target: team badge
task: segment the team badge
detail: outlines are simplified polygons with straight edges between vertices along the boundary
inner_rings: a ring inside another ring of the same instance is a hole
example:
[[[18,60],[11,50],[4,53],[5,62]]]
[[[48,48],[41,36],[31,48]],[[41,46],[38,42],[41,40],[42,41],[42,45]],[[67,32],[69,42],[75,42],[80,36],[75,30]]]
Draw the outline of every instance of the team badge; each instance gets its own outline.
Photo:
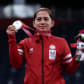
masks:
[[[52,49],[56,49],[56,46],[54,45],[50,45],[49,48]]]
[[[54,45],[50,45],[49,48],[49,59],[51,60],[55,60],[56,58],[56,46]]]
[[[30,48],[29,51],[30,54],[32,54],[34,50],[34,48]]]

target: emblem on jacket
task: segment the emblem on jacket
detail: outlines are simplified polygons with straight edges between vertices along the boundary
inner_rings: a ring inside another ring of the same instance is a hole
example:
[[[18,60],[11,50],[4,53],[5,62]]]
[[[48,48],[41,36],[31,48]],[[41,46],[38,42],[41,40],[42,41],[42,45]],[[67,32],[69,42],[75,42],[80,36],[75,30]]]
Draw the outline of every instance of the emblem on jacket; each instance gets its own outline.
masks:
[[[30,48],[29,51],[30,55],[31,53],[32,55],[34,48]]]
[[[54,45],[50,45],[49,48],[49,59],[51,60],[55,60],[56,58],[56,46]]]

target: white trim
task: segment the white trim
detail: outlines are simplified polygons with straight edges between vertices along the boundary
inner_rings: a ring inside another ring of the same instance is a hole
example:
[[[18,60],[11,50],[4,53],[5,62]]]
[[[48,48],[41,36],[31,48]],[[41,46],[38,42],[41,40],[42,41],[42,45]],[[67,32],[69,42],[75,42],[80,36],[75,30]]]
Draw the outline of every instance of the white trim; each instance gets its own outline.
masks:
[[[63,58],[66,59],[72,57],[71,53],[70,53]]]
[[[21,49],[17,49],[19,55],[23,55],[23,52],[25,52]]]
[[[70,63],[72,60],[72,58],[70,59],[64,62],[66,63]]]
[[[21,49],[17,49],[18,51],[23,53],[24,51]]]

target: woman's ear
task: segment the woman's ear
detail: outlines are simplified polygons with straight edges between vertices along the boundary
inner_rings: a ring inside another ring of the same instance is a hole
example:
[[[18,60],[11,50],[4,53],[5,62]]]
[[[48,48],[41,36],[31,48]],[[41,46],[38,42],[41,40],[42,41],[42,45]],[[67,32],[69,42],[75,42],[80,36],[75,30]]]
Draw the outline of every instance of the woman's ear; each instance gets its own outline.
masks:
[[[55,24],[55,21],[53,20],[52,19],[51,26],[52,28]]]
[[[35,27],[35,21],[33,21],[33,27]]]

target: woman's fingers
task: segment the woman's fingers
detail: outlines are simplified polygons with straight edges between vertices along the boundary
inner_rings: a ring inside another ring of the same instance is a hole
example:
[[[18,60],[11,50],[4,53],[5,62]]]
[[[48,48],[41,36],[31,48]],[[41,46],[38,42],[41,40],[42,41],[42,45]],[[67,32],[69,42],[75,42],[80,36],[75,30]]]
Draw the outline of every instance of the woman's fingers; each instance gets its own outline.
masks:
[[[9,25],[6,31],[7,34],[16,34],[14,33],[18,32],[15,27],[16,26],[10,25]]]

